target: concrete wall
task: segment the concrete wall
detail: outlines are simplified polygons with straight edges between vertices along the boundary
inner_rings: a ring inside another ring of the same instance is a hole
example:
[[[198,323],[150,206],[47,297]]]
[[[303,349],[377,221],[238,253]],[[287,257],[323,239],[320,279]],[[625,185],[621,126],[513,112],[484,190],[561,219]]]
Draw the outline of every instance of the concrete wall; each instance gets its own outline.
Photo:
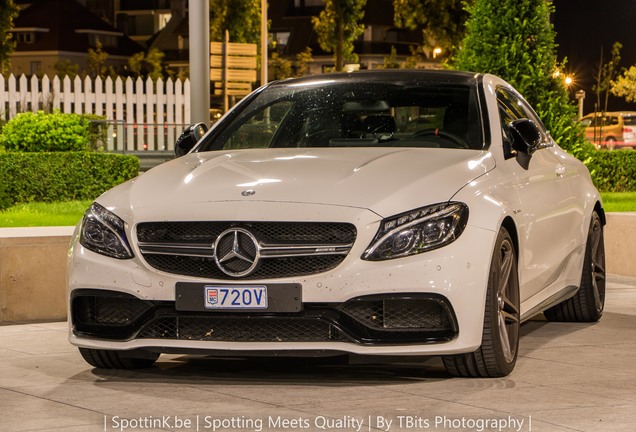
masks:
[[[46,227],[42,228],[0,228],[0,321],[49,320],[66,319],[66,266],[67,254],[71,236],[73,231],[73,227]]]
[[[66,259],[73,227],[53,227],[51,228],[0,228],[0,321],[53,320],[66,319]],[[636,257],[636,213],[608,213],[608,223],[605,229],[605,238],[607,273],[636,277],[636,266],[633,262]]]

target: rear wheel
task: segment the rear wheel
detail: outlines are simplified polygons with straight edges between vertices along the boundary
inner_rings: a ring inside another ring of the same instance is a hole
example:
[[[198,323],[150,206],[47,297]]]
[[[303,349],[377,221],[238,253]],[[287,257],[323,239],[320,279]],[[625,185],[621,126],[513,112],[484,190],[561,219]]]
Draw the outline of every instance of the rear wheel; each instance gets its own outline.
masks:
[[[80,353],[86,362],[92,366],[97,368],[112,369],[135,369],[146,368],[152,366],[158,358],[159,354],[141,350],[126,351],[79,348]]]
[[[607,137],[605,141],[605,147],[609,150],[614,150],[616,147],[616,139],[612,137]]]
[[[548,320],[563,322],[596,322],[601,318],[604,309],[606,278],[603,227],[599,216],[595,211],[592,216],[587,238],[580,288],[575,296],[545,311],[544,314]]]
[[[482,342],[480,348],[473,353],[442,357],[447,372],[453,376],[472,377],[500,377],[505,376],[512,372],[516,363],[518,350],[520,321],[519,290],[516,255],[514,245],[508,231],[502,227],[499,231],[491,264],[485,305]]]

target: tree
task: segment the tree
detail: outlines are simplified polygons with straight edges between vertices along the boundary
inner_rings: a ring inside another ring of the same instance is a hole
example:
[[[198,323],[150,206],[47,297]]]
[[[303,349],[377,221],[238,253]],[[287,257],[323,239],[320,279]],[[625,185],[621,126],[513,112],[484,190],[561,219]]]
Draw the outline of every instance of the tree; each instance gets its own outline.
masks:
[[[107,52],[103,51],[101,42],[97,39],[95,49],[91,48],[88,49],[87,63],[88,75],[93,78],[99,76],[103,78],[107,77],[109,75],[115,75],[113,68],[106,65],[106,62],[109,56]]]
[[[261,0],[210,0],[210,10],[214,12],[210,22],[210,40],[220,42],[224,41],[224,34],[228,29],[231,42],[260,44],[261,20]]]
[[[53,66],[57,76],[62,77],[68,76],[72,81],[79,73],[79,65],[76,63],[74,63],[67,59],[61,59],[56,62]]]
[[[310,47],[306,47],[304,50],[296,55],[296,72],[295,76],[300,77],[309,74],[310,70],[310,66],[313,60],[312,54],[312,50]]]
[[[622,44],[619,42],[615,42],[612,47],[611,58],[607,63],[603,64],[603,49],[601,46],[601,51],[598,69],[597,71],[596,82],[593,88],[597,99],[596,106],[596,110],[602,110],[602,112],[606,112],[608,108],[608,100],[612,82],[616,77],[618,73],[618,68],[621,58],[620,52],[622,48]],[[601,105],[601,95],[604,91],[604,105]]]
[[[279,80],[283,79],[288,78],[292,75],[292,66],[291,61],[280,57],[278,53],[274,52],[271,57],[269,62],[269,66],[272,71],[272,78],[275,80]]]
[[[636,66],[632,66],[628,69],[623,71],[623,72],[615,81],[611,81],[611,86],[610,90],[613,95],[624,98],[628,102],[636,102]]]
[[[425,44],[443,47],[453,54],[458,48],[465,34],[465,23],[469,16],[464,3],[473,4],[473,0],[393,0],[394,18],[396,26],[413,30],[419,27],[423,27]]]
[[[456,69],[495,74],[506,80],[520,91],[535,109],[557,143],[580,159],[586,159],[592,148],[585,140],[582,127],[576,120],[576,109],[568,94],[563,81],[563,74],[556,76],[555,71],[564,65],[557,62],[555,38],[555,33],[550,20],[550,15],[554,9],[553,3],[545,0],[476,0],[473,6],[469,8],[471,16],[467,22],[466,33],[462,48],[451,62],[451,66]]]
[[[151,48],[148,53],[140,52],[135,54],[128,59],[128,66],[131,73],[136,76],[146,76],[156,81],[156,80],[164,76],[164,71],[162,61],[165,56],[165,54],[156,48]]]
[[[10,57],[14,50],[16,45],[15,41],[12,37],[13,21],[18,15],[19,11],[13,0],[0,0],[0,73],[6,73],[10,68]]]
[[[392,45],[390,55],[384,57],[384,63],[383,68],[386,69],[397,69],[401,66],[397,58],[397,51],[394,45],[393,47]]]
[[[143,68],[143,63],[145,59],[145,52],[139,52],[132,55],[128,60],[128,68],[131,74],[136,77],[141,76]]]
[[[358,58],[354,51],[354,42],[364,31],[364,27],[360,22],[364,16],[364,9],[366,5],[366,0],[326,0],[326,5],[324,10],[316,17],[312,17],[312,22],[314,29],[318,35],[318,41],[322,49],[328,52],[334,52],[335,67],[336,71],[342,71],[344,66],[344,62],[348,60],[356,62]]]

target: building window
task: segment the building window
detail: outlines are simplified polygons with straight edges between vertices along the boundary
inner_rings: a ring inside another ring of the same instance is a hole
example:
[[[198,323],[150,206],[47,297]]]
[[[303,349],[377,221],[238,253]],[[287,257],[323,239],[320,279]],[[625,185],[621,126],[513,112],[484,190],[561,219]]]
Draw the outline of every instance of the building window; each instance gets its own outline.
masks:
[[[111,47],[117,47],[117,37],[113,35],[95,34],[88,34],[89,42],[89,46],[96,47],[98,40],[104,48]]]
[[[150,36],[156,33],[154,15],[152,14],[131,14],[121,13],[117,15],[118,28],[126,33],[130,36]]]
[[[279,53],[284,51],[288,44],[290,36],[290,31],[284,32],[273,32],[269,34],[269,48],[274,51],[279,52]]]
[[[42,63],[39,61],[31,61],[30,64],[30,71],[32,75],[39,75],[41,72]]]
[[[172,14],[170,13],[159,13],[157,14],[158,26],[158,31],[166,27],[172,16]]]
[[[35,42],[35,33],[33,32],[17,32],[15,33],[14,33],[16,41],[19,43],[24,43],[31,44]]]

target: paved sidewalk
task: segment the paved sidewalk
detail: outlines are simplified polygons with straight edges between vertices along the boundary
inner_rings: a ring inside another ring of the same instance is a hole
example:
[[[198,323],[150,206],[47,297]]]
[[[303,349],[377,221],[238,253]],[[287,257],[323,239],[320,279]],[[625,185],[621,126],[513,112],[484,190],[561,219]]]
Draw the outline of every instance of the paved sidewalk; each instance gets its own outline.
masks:
[[[531,321],[522,326],[520,358],[513,375],[502,379],[448,379],[439,360],[434,358],[416,362],[338,364],[324,360],[301,361],[287,360],[226,360],[181,356],[162,356],[155,367],[140,371],[108,371],[91,369],[66,340],[66,323],[40,323],[17,325],[0,325],[0,432],[27,431],[150,431],[163,430],[186,431],[424,431],[635,431],[636,425],[636,278],[610,276],[604,317],[599,324],[566,324]]]

